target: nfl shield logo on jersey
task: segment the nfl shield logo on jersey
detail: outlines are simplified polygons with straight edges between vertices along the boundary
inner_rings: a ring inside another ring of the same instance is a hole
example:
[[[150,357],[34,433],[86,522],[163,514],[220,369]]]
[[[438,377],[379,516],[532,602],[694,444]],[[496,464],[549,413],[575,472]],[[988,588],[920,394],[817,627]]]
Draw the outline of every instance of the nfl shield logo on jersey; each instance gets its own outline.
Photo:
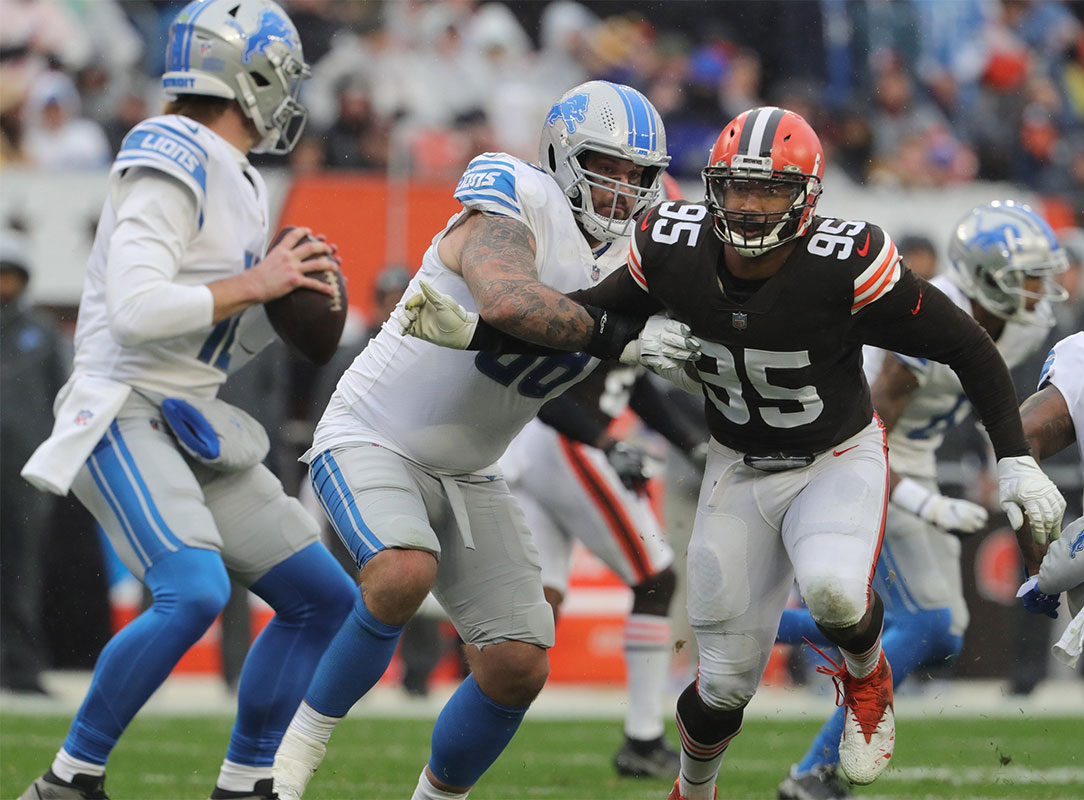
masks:
[[[746,329],[748,324],[748,314],[741,312],[732,312],[732,327],[738,331],[742,331]]]

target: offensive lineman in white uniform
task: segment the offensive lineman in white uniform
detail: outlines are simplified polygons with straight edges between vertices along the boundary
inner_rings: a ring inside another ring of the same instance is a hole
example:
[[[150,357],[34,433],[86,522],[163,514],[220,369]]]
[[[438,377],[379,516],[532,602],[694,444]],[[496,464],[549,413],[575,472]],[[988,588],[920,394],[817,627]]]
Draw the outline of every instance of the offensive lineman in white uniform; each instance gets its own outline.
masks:
[[[63,495],[70,488],[101,524],[124,564],[153,591],[154,605],[111,639],[98,659],[90,689],[51,768],[28,788],[22,798],[104,798],[105,761],[127,725],[185,653],[212,624],[230,596],[230,575],[271,604],[277,614],[253,644],[240,677],[237,720],[212,798],[270,798],[272,757],[319,658],[351,607],[352,583],[317,538],[317,525],[262,463],[268,436],[253,419],[214,397],[226,375],[270,342],[273,335],[261,304],[299,287],[329,290],[306,272],[338,268],[331,246],[319,240],[293,249],[303,232],[295,232],[265,256],[269,213],[264,183],[245,158],[246,151],[288,153],[299,136],[306,112],[295,98],[307,71],[296,30],[284,12],[271,0],[195,0],[172,22],[163,85],[171,100],[164,115],[143,121],[127,135],[110,173],[109,195],[100,219],[80,305],[73,376],[58,395],[54,431],[22,471],[37,486]]]
[[[519,508],[495,464],[509,442],[545,401],[587,375],[601,357],[616,357],[643,324],[600,313],[584,318],[576,336],[593,331],[589,352],[546,356],[453,352],[400,333],[396,322],[386,323],[341,379],[305,456],[316,492],[335,528],[361,568],[361,592],[348,619],[326,653],[275,757],[275,789],[284,800],[298,798],[322,759],[334,726],[386,671],[400,633],[431,588],[468,646],[472,672],[445,706],[434,727],[432,754],[414,793],[414,799],[462,798],[503,751],[549,672],[545,650],[553,644],[554,622],[539,579],[538,555]],[[405,296],[412,297],[424,280],[501,327],[538,340],[550,307],[575,305],[561,293],[587,286],[623,262],[633,218],[657,198],[660,174],[668,162],[661,118],[640,92],[611,83],[591,82],[570,90],[551,110],[543,127],[540,168],[505,154],[484,153],[469,164],[454,193],[464,207],[435,238]]]
[[[1021,416],[1030,447],[1037,460],[1053,455],[1076,442],[1084,466],[1084,331],[1069,336],[1056,343],[1048,355],[1038,382],[1038,390],[1021,404]],[[1030,577],[1017,592],[1027,610],[1056,617],[1061,593],[1065,592],[1071,622],[1052,649],[1055,658],[1074,668],[1084,651],[1084,517],[1080,517],[1065,527],[1058,539],[1050,544],[1037,572],[1028,564]]]
[[[863,354],[874,405],[888,432],[891,496],[874,584],[892,618],[881,643],[892,666],[894,686],[920,666],[948,661],[960,652],[969,616],[964,598],[960,564],[961,540],[949,531],[972,533],[986,525],[987,509],[970,501],[942,496],[937,489],[935,454],[948,430],[967,418],[972,408],[952,368],[935,361],[888,352],[867,346]],[[1065,292],[1051,277],[1067,267],[1066,255],[1048,224],[1029,207],[1009,201],[996,201],[974,208],[958,222],[949,245],[949,270],[930,281],[986,329],[1010,370],[1021,364],[1041,346],[1054,319],[1048,302],[1065,299]],[[779,796],[787,800],[850,796],[837,771],[844,712],[839,708],[823,727],[804,758],[779,787]],[[807,610],[786,611],[788,636],[779,639],[793,645],[820,638]]]

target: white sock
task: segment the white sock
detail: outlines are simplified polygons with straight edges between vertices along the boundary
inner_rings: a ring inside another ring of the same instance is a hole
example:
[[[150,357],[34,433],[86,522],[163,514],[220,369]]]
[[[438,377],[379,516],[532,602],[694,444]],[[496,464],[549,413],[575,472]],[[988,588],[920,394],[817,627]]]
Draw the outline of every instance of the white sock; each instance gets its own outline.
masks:
[[[410,800],[464,800],[468,797],[469,791],[462,793],[452,793],[441,790],[434,786],[430,781],[428,777],[427,770],[423,768],[418,784]]]
[[[644,614],[632,614],[626,619],[624,634],[624,651],[627,669],[627,694],[628,710],[626,716],[624,733],[630,738],[641,740],[653,740],[663,735],[664,730],[663,711],[663,696],[666,685],[671,657],[671,623],[667,617]]]
[[[273,777],[271,765],[263,766],[254,766],[239,764],[226,759],[222,764],[216,786],[221,789],[238,792],[251,791],[257,781]]]
[[[874,646],[864,653],[860,654],[854,654],[840,648],[850,675],[856,678],[864,678],[874,671],[879,662],[881,654],[881,639],[879,636]]]
[[[96,764],[78,759],[70,755],[65,749],[61,748],[58,752],[51,766],[52,772],[60,779],[70,783],[76,774],[83,774],[93,776],[100,776],[105,774],[105,764]]]
[[[680,778],[679,790],[680,796],[686,800],[714,800],[715,796],[716,780],[710,779],[702,783],[696,784],[689,783],[686,779],[683,772]]]
[[[325,715],[316,711],[306,702],[302,701],[290,724],[295,730],[324,744],[328,743],[335,727],[343,718]]]
[[[682,742],[680,784],[680,794],[687,800],[714,800],[717,777],[730,742],[741,732],[741,727],[721,742],[709,745],[692,740],[684,731],[679,718],[679,732],[682,732]],[[697,753],[697,759],[690,757],[690,750]]]

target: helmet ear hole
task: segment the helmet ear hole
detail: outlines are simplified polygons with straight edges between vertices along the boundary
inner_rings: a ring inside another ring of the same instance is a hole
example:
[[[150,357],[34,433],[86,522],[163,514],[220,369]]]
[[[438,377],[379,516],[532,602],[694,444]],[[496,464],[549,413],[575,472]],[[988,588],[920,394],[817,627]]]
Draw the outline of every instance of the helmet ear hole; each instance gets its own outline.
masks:
[[[548,148],[548,156],[549,168],[552,174],[557,171],[557,162],[555,149],[551,144]]]
[[[255,85],[261,88],[269,86],[270,82],[264,75],[258,72],[252,71],[249,74]]]

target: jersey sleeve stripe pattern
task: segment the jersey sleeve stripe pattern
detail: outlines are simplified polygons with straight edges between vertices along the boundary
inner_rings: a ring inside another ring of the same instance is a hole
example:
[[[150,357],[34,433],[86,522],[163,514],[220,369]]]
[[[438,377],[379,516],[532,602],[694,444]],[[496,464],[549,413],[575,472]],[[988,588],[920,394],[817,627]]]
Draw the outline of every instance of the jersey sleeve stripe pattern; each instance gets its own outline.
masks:
[[[899,265],[900,259],[891,238],[886,236],[885,242],[873,263],[856,278],[853,303],[851,309],[852,314],[886,294],[899,280],[901,273]]]
[[[637,284],[646,292],[648,289],[645,277],[642,270],[641,259],[635,236],[631,237],[628,264],[630,273]]]
[[[499,160],[476,158],[471,163],[460,179],[454,194],[455,198],[465,206],[478,208],[482,210],[496,210],[486,207],[493,203],[518,215],[522,213],[517,198],[515,168],[512,164]]]

